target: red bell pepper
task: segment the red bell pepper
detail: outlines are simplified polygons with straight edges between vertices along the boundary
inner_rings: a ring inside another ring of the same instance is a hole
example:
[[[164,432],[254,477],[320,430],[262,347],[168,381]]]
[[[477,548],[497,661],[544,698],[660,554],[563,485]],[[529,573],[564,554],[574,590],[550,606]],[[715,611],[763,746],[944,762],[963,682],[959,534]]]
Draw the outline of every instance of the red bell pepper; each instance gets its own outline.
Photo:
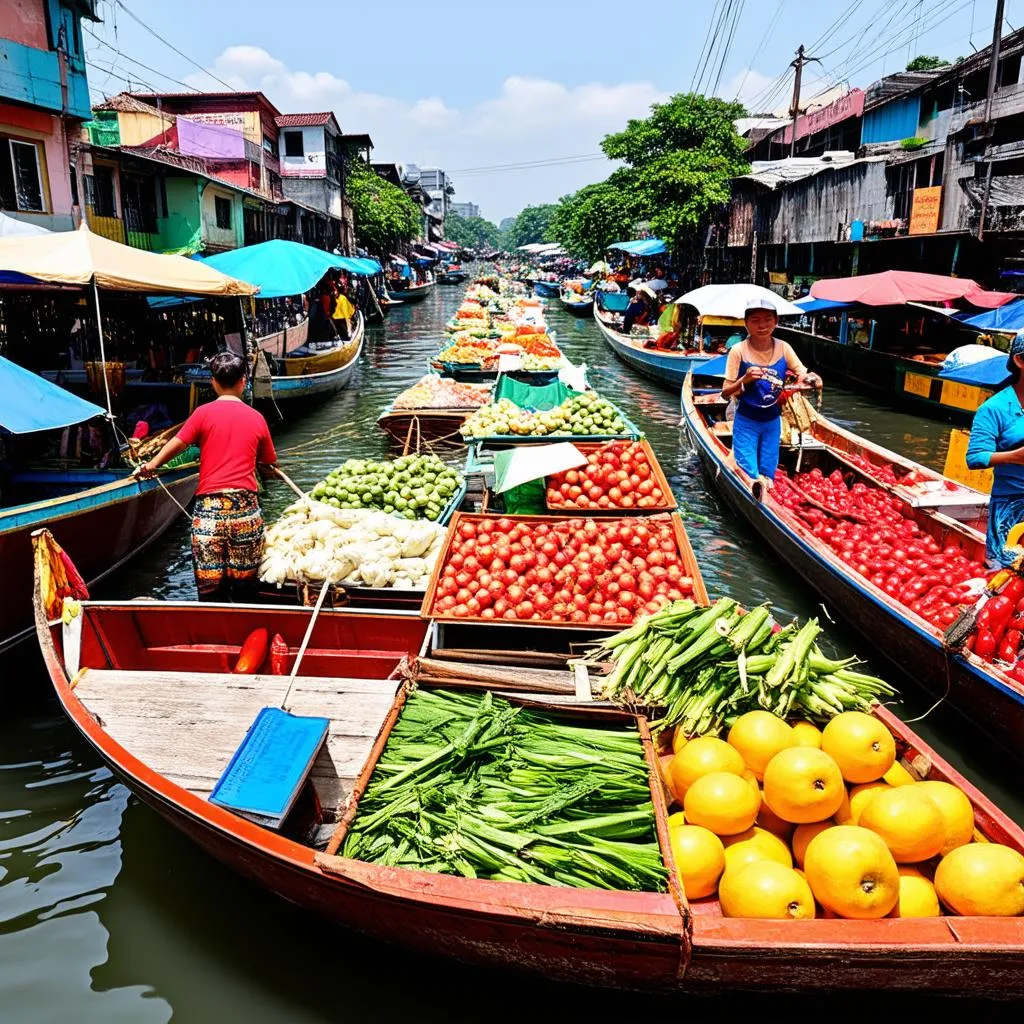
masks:
[[[258,672],[267,656],[269,641],[269,632],[264,626],[252,631],[247,637],[240,650],[239,656],[232,671],[236,674],[254,674]]]
[[[287,643],[280,634],[275,634],[271,640],[270,649],[271,674],[276,675],[284,675],[287,671],[287,664],[289,653],[289,648]]]

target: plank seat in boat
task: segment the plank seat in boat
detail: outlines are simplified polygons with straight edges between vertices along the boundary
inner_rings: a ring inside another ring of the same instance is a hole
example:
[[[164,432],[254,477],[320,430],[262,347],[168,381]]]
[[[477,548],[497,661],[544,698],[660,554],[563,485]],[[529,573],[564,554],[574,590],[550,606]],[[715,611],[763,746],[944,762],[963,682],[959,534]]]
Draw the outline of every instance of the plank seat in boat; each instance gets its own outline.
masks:
[[[280,705],[289,686],[286,676],[85,669],[74,692],[118,744],[148,766],[194,794],[207,798],[261,708]],[[310,777],[327,819],[337,818],[392,703],[398,682],[355,678],[296,677],[288,707],[296,714],[330,718],[329,735],[311,770]]]
[[[731,437],[733,432],[733,425],[731,421],[720,421],[711,425],[711,429],[712,433],[719,437]]]

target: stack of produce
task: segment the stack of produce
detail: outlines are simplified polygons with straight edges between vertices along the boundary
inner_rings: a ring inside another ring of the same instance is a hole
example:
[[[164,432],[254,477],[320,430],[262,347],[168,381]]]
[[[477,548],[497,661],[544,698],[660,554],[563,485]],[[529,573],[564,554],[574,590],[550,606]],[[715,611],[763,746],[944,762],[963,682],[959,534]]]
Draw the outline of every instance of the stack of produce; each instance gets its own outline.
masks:
[[[783,469],[776,474],[775,499],[793,511],[815,535],[836,552],[845,563],[891,597],[941,631],[955,621],[963,605],[972,603],[978,584],[988,574],[982,561],[967,556],[960,547],[950,543],[944,548],[911,519],[903,517],[907,504],[880,488],[859,482],[848,488],[839,470],[826,477],[817,469],[794,476],[795,491]],[[811,498],[825,509],[806,504],[805,497]]]
[[[733,599],[723,598],[707,609],[682,600],[599,644],[594,657],[614,662],[615,668],[606,680],[606,696],[621,703],[663,708],[655,728],[676,727],[685,735],[700,735],[720,729],[723,723],[748,710],[762,708],[779,714],[823,721],[844,710],[866,710],[875,701],[896,692],[882,680],[852,670],[853,659],[835,660],[826,658],[815,644],[821,630],[816,620],[781,628],[773,622],[766,606],[744,613]]]
[[[640,612],[652,612],[694,593],[693,579],[687,574],[670,517],[601,520],[573,519],[547,523],[481,516],[463,517],[453,525],[449,549],[438,582],[431,613],[446,617],[620,625],[631,623]]]
[[[343,856],[374,863],[491,880],[623,890],[666,891],[667,879],[657,839],[647,768],[640,738],[635,730],[572,726],[548,715],[518,707],[488,692],[482,695],[420,689],[409,696],[381,754],[341,851]]]
[[[929,492],[940,491],[951,495],[961,491],[967,497],[973,496],[973,492],[952,480],[941,478],[921,470],[911,470],[897,477],[893,464],[887,462],[876,463],[857,453],[850,453],[845,456],[847,461],[858,467],[869,476],[881,483],[891,487],[898,486],[914,494],[923,494]]]
[[[473,338],[467,335],[460,335],[452,343],[441,350],[434,358],[433,363],[438,366],[447,363],[475,366],[480,366],[486,369],[496,368],[498,360],[497,350],[498,344],[495,340],[484,338]]]
[[[428,373],[415,384],[401,393],[394,401],[392,407],[395,410],[428,409],[467,409],[483,407],[490,399],[490,386],[486,384],[461,383],[450,378]]]
[[[509,399],[503,399],[483,407],[469,416],[460,429],[463,436],[468,439],[508,436],[597,436],[620,435],[627,433],[627,427],[622,415],[614,405],[591,390],[573,395],[551,410],[533,411],[521,408]]]
[[[688,899],[717,896],[725,917],[807,919],[820,915],[863,920],[887,917],[936,917],[942,914],[1012,916],[1024,914],[1024,855],[1005,845],[975,840],[973,803],[961,789],[945,781],[918,781],[896,759],[895,739],[881,720],[859,711],[840,712],[821,729],[801,719],[791,723],[765,710],[754,710],[739,717],[723,739],[708,735],[693,739],[678,733],[672,754],[662,757],[663,773],[671,798],[681,809],[668,818],[673,859]]]
[[[546,503],[550,508],[597,509],[653,509],[665,506],[667,497],[657,482],[657,478],[641,442],[610,441],[587,456],[587,466],[556,474],[547,479]]]
[[[315,486],[311,493],[313,498],[339,509],[375,508],[411,519],[436,520],[463,485],[463,477],[433,455],[409,455],[393,460],[350,459]]]
[[[303,501],[288,508],[280,520],[267,530],[260,572],[261,581],[279,585],[293,581],[407,589],[425,589],[442,548],[446,532],[445,528],[431,522],[406,520],[381,512],[362,509],[339,509],[318,501]]]

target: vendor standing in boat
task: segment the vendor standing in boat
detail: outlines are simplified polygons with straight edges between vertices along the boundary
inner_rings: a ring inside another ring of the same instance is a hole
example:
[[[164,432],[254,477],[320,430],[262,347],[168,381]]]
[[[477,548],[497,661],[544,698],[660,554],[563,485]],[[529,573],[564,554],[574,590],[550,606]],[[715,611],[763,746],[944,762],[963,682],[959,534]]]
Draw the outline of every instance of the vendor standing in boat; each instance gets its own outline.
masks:
[[[159,453],[140,469],[140,475],[148,477],[192,444],[198,445],[200,452],[200,473],[193,513],[191,544],[195,579],[200,601],[233,600],[247,602],[255,599],[264,540],[264,523],[257,495],[257,468],[274,475],[277,457],[265,417],[242,400],[246,380],[244,360],[227,350],[211,358],[210,369],[216,401],[198,406],[175,437],[165,444]]]
[[[820,378],[806,369],[790,345],[773,337],[779,320],[776,308],[768,298],[755,298],[746,305],[744,319],[747,334],[743,341],[729,350],[722,396],[727,399],[737,399],[733,428],[733,452],[737,465],[750,477],[769,487],[773,482],[778,463],[781,438],[781,397],[787,373],[795,375],[797,383],[820,387]]]
[[[990,567],[1012,564],[1016,553],[1006,549],[1007,536],[1014,525],[1024,521],[1024,371],[1024,331],[1019,331],[1013,340],[1007,362],[1007,370],[1010,375],[1010,383],[985,401],[975,413],[966,454],[967,467],[974,470],[992,468],[993,482],[989,506],[986,553]]]

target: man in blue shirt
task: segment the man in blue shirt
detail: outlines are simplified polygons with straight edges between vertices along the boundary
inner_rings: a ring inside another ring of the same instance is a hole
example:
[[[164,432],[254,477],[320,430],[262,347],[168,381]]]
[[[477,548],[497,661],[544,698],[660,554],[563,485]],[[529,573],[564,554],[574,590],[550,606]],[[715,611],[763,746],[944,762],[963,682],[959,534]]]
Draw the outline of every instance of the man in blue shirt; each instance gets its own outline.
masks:
[[[1024,331],[1020,331],[1013,340],[1007,362],[1007,370],[1010,375],[1009,383],[982,404],[975,414],[966,455],[966,463],[970,469],[993,468],[993,483],[989,508],[986,552],[990,567],[1009,566],[1014,560],[1014,553],[1006,550],[1006,539],[1013,526],[1024,521]]]

